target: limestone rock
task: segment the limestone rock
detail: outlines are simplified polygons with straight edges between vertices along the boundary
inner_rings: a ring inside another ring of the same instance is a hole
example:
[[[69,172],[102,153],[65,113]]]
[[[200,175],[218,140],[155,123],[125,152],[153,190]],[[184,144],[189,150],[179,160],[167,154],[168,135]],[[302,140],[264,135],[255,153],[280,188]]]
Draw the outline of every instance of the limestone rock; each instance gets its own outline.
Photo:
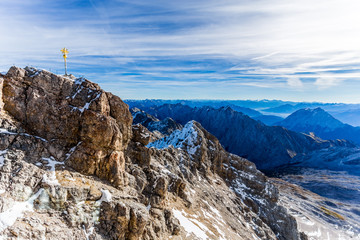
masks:
[[[100,89],[98,85],[82,78],[74,80],[53,74],[44,70],[38,70],[30,68],[21,69],[12,66],[4,78],[3,95],[4,109],[17,120],[21,122],[27,131],[71,150],[67,158],[67,164],[78,171],[87,174],[93,174],[110,181],[117,186],[121,186],[124,182],[123,177],[125,159],[123,153],[131,138],[131,130],[132,118],[125,103],[119,98]]]

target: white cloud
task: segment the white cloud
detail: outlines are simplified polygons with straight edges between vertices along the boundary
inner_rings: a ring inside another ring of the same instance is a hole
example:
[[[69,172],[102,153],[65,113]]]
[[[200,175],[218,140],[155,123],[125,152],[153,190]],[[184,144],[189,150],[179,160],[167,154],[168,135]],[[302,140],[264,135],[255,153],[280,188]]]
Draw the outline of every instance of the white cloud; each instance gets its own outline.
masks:
[[[288,78],[287,80],[287,84],[291,87],[299,89],[303,87],[303,82],[298,78]]]
[[[317,86],[320,89],[325,89],[330,87],[337,86],[343,81],[343,79],[335,78],[329,77],[331,78],[322,77],[321,78],[317,78],[313,85]]]

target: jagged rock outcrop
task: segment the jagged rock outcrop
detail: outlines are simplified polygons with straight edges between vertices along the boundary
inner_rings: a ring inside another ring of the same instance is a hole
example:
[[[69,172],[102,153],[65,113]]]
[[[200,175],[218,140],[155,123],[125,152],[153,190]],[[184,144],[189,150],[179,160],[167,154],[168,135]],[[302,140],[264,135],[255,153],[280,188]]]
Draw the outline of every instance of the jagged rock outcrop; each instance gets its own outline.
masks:
[[[291,131],[281,127],[271,126],[267,126],[258,121],[256,121],[241,113],[233,110],[229,107],[217,109],[209,107],[193,108],[179,104],[172,105],[166,104],[155,108],[148,109],[149,113],[160,119],[167,117],[171,117],[176,121],[183,124],[191,120],[195,120],[202,124],[202,126],[217,137],[223,145],[227,151],[246,158],[254,162],[259,169],[265,170],[274,168],[291,163],[294,157],[305,155],[314,150],[341,147],[346,147],[355,148],[354,144],[343,140],[329,141],[322,140],[315,137]]]
[[[24,69],[12,67],[4,77],[3,90],[3,97],[4,109],[23,125],[27,131],[40,137],[71,150],[67,156],[69,165],[78,171],[87,174],[92,174],[108,180],[118,186],[123,184],[124,165],[125,163],[124,152],[131,137],[131,130],[132,118],[127,108],[120,98],[102,90],[98,85],[81,78],[73,80],[53,74],[44,70],[37,70],[29,68]],[[61,156],[62,152],[53,152],[53,156]]]
[[[175,149],[173,151],[179,151],[176,155],[188,153],[186,157],[181,157],[180,167],[187,166],[190,172],[182,172],[190,182],[194,181],[194,173],[198,174],[200,178],[215,179],[219,176],[235,193],[239,199],[239,207],[241,210],[238,214],[246,217],[249,224],[260,224],[263,228],[257,230],[256,235],[262,239],[276,239],[275,235],[279,239],[299,239],[298,233],[293,231],[296,227],[296,223],[294,219],[287,214],[285,209],[277,205],[278,197],[278,193],[275,187],[267,181],[267,178],[261,172],[256,169],[255,165],[247,160],[232,154],[226,152],[216,138],[208,132],[197,122],[191,121],[185,125],[183,130],[173,132],[170,136],[151,143],[147,146],[159,149],[166,149],[170,147],[180,148],[182,151]]]
[[[225,151],[217,139],[196,122],[190,122],[181,130],[176,130],[166,138],[160,139],[142,125],[133,125],[129,111],[119,98],[103,91],[96,85],[84,79],[73,80],[42,71],[12,67],[6,76],[0,76],[0,83],[3,83],[2,96],[4,107],[0,115],[0,234],[3,238],[38,239],[188,239],[283,239],[289,240],[301,238],[294,219],[278,204],[278,194],[276,189],[261,172],[256,169],[253,163]]]

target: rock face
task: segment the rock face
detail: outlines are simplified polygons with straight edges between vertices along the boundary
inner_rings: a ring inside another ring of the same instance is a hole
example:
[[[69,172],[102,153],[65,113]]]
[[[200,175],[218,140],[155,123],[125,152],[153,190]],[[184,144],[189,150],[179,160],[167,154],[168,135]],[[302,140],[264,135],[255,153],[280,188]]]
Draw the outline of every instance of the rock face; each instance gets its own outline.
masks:
[[[355,145],[346,141],[326,141],[307,135],[291,131],[281,127],[276,127],[267,126],[258,121],[256,121],[241,113],[233,110],[229,107],[217,109],[209,107],[193,108],[179,104],[172,105],[166,104],[155,108],[148,109],[149,113],[160,119],[167,117],[171,117],[176,121],[183,124],[190,120],[195,120],[202,124],[207,130],[216,136],[228,151],[248,159],[255,163],[259,169],[267,170],[291,163],[294,157],[305,155],[314,150],[341,147],[348,147],[353,148]]]
[[[293,231],[296,227],[296,223],[293,218],[288,215],[285,209],[277,205],[278,197],[277,189],[267,181],[267,179],[261,172],[256,169],[255,165],[247,160],[232,154],[226,152],[216,138],[205,130],[200,124],[194,121],[191,121],[184,126],[182,131],[177,130],[168,137],[159,140],[149,144],[148,146],[160,149],[165,149],[171,146],[182,149],[178,154],[188,153],[186,157],[181,157],[180,167],[184,166],[188,166],[191,172],[187,173],[190,182],[194,172],[207,179],[216,179],[216,175],[220,177],[232,189],[239,199],[238,205],[241,211],[237,213],[241,216],[246,216],[248,223],[257,225],[257,221],[261,222],[262,229],[258,229],[255,235],[261,238],[268,239],[299,239],[298,233]],[[233,205],[227,201],[226,205]]]
[[[263,174],[256,169],[254,164],[245,159],[229,153],[224,150],[218,140],[195,121],[188,122],[182,130],[176,130],[162,140],[140,124],[131,126],[131,115],[125,104],[117,97],[103,91],[96,85],[84,79],[69,79],[47,72],[28,68],[24,69],[12,67],[6,76],[1,76],[3,107],[0,118],[0,237],[8,239],[16,238],[23,239],[175,239],[212,239],[216,240],[227,239],[303,239],[303,235],[298,232],[295,221],[278,202],[278,191]]]
[[[21,122],[26,130],[51,142],[72,149],[66,157],[70,166],[83,173],[96,175],[122,186],[125,160],[124,152],[131,137],[131,130],[132,118],[125,104],[117,97],[100,89],[98,85],[81,78],[73,80],[44,71],[39,71],[30,68],[24,69],[12,67],[4,78],[3,95],[4,109],[17,120]],[[62,153],[52,153],[59,157]]]

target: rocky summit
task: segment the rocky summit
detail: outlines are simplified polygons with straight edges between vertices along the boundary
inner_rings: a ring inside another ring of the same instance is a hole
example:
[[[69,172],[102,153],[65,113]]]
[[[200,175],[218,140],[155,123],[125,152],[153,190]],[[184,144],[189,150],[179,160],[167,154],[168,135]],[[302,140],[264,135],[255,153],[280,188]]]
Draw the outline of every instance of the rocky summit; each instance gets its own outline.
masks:
[[[101,89],[98,85],[83,78],[64,77],[42,70],[12,67],[6,75],[0,75],[1,102],[0,131],[0,239],[179,239],[221,240],[228,239],[276,239],[287,240],[308,239],[305,235],[297,230],[297,223],[279,203],[278,189],[249,161],[224,150],[218,140],[195,121],[187,122],[183,128],[178,125],[163,138],[140,124],[132,125],[132,116],[126,104],[118,97]]]

